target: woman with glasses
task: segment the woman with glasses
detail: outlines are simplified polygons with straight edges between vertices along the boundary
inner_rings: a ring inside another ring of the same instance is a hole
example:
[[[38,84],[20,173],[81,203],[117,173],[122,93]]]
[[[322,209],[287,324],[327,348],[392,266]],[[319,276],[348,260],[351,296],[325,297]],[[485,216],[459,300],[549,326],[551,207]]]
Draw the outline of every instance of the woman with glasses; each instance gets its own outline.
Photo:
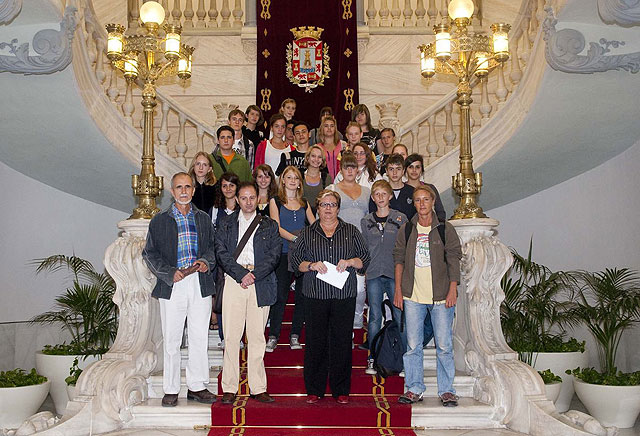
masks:
[[[306,342],[304,362],[304,377],[308,404],[316,403],[324,397],[328,378],[332,395],[339,404],[347,404],[349,400],[352,361],[351,344],[352,321],[355,311],[357,286],[356,273],[364,274],[370,261],[370,257],[363,237],[357,227],[339,218],[341,207],[341,195],[334,191],[324,189],[320,192],[316,200],[319,220],[303,229],[295,243],[291,257],[291,268],[303,273],[305,304]],[[320,279],[333,266],[339,272],[347,271],[349,274],[343,287],[336,287]]]

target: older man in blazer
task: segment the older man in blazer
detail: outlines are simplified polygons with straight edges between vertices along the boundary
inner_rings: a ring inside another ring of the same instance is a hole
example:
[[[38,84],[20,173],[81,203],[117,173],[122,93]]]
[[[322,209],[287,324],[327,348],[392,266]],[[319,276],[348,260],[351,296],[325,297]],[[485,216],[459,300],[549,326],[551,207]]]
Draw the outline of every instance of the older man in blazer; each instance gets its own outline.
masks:
[[[171,192],[175,201],[168,209],[158,214],[151,220],[143,255],[145,261],[157,280],[152,296],[159,299],[163,338],[164,358],[163,383],[164,395],[161,406],[172,407],[177,405],[180,388],[180,368],[181,356],[180,349],[185,320],[188,319],[189,358],[186,369],[187,399],[205,403],[213,403],[217,397],[204,387],[209,382],[208,345],[208,327],[214,290],[215,255],[214,230],[211,220],[207,213],[196,208],[191,202],[195,189],[195,182],[188,173],[180,172],[172,177]]]
[[[257,186],[248,182],[242,182],[238,185],[237,197],[241,209],[224,218],[218,227],[216,235],[216,249],[218,261],[226,273],[222,304],[223,323],[226,345],[224,352],[222,380],[222,404],[232,404],[235,400],[239,384],[239,344],[246,326],[248,355],[247,362],[248,382],[251,398],[264,403],[274,401],[267,392],[266,374],[263,361],[266,343],[264,333],[270,306],[276,302],[277,291],[275,269],[278,264],[282,246],[277,222],[257,214]],[[250,236],[239,253],[234,253],[242,240],[246,231]]]

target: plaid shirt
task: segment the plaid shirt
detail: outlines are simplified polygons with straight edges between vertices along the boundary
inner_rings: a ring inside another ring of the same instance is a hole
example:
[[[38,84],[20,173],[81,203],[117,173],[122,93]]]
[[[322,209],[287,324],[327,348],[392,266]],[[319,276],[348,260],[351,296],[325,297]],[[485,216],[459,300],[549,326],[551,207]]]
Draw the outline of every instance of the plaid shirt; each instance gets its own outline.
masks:
[[[171,213],[176,222],[178,230],[177,263],[177,268],[181,269],[191,266],[197,258],[198,247],[197,230],[196,228],[193,208],[192,206],[186,216],[182,215],[176,207],[174,202],[172,206]]]

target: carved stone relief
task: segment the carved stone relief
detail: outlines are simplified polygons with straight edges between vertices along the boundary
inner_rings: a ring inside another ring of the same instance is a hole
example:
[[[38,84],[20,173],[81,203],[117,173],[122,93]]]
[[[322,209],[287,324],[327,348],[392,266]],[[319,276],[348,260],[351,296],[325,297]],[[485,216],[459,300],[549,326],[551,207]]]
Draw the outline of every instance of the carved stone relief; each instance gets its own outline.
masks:
[[[623,26],[631,26],[640,25],[640,0],[597,0],[598,11],[603,21],[608,24],[617,24]]]
[[[72,58],[72,49],[71,45],[76,27],[76,15],[77,7],[67,6],[62,20],[60,24],[60,31],[49,29],[44,29],[36,33],[33,39],[32,48],[39,55],[35,56],[29,55],[29,43],[19,44],[17,38],[7,42],[0,42],[0,49],[8,48],[11,55],[0,55],[0,72],[8,72],[28,75],[33,74],[48,74],[62,70],[68,66]]]
[[[2,0],[0,3],[0,24],[7,24],[13,20],[20,12],[22,7],[22,0]]]
[[[547,62],[553,69],[564,72],[586,74],[611,70],[624,70],[633,73],[640,71],[640,52],[615,55],[609,54],[612,48],[616,49],[624,45],[624,41],[607,40],[602,38],[597,42],[589,42],[589,48],[585,55],[581,55],[586,45],[585,38],[582,33],[574,29],[564,29],[556,32],[557,21],[551,8],[545,8],[547,15],[543,23],[544,39],[546,43],[545,53]]]

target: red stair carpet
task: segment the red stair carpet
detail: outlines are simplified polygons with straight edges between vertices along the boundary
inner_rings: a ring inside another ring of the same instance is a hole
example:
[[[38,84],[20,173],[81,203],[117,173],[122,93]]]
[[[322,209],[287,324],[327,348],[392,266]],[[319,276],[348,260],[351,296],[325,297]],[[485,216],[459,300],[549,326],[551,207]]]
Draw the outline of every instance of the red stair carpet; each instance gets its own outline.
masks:
[[[350,403],[346,405],[337,404],[331,396],[329,388],[325,397],[316,404],[307,404],[303,378],[304,350],[290,350],[288,342],[293,305],[291,300],[285,312],[285,321],[282,326],[280,340],[287,343],[280,343],[274,352],[265,354],[265,362],[268,384],[268,392],[276,399],[273,403],[263,404],[249,398],[249,391],[246,376],[246,349],[241,351],[241,377],[239,395],[233,405],[223,405],[219,402],[212,405],[212,426],[208,436],[230,436],[235,435],[258,436],[416,436],[411,427],[411,406],[397,403],[397,397],[403,393],[403,379],[399,377],[382,378],[365,374],[367,352],[356,347],[353,351],[353,364]],[[356,345],[363,342],[364,330],[356,330],[354,341]],[[304,329],[300,339],[304,345]],[[222,395],[219,376],[219,394]]]

